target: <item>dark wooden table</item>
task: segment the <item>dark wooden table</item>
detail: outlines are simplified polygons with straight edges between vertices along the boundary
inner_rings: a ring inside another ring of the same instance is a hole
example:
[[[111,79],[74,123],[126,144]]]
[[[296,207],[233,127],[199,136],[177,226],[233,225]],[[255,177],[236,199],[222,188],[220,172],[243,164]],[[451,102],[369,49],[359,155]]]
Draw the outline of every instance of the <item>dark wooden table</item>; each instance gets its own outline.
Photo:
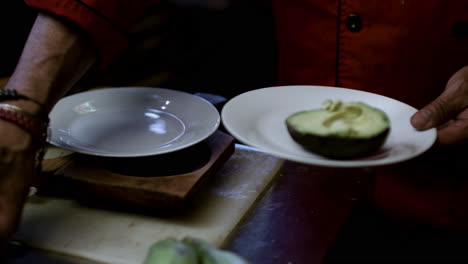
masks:
[[[225,248],[240,254],[254,264],[326,264],[349,263],[468,263],[468,253],[466,249],[468,234],[436,230],[429,227],[414,228],[399,224],[367,202],[371,194],[374,177],[372,169],[339,169],[316,167],[285,161],[279,176],[240,225]],[[41,264],[93,264],[84,260],[14,246],[0,251],[14,257],[2,259],[1,263],[14,264],[36,263]]]
[[[279,175],[235,232],[225,248],[243,256],[253,264],[315,264],[360,263],[364,262],[377,263],[389,262],[396,263],[428,263],[468,262],[468,253],[466,249],[468,234],[444,232],[428,228],[412,229],[398,224],[367,202],[371,196],[375,177],[373,169],[347,169],[319,167],[285,161]],[[10,257],[1,259],[1,263],[14,264],[34,263],[41,264],[86,264],[91,262],[84,260],[40,251],[20,246],[12,245],[8,248],[0,249],[0,254]]]
[[[386,213],[372,203],[372,194],[375,177],[373,169],[341,169],[323,168],[298,164],[293,162],[286,162],[283,167],[283,173],[258,205],[251,215],[239,229],[228,248],[241,254],[254,263],[281,264],[299,264],[376,263],[468,263],[468,251],[466,247],[468,243],[468,233],[439,229],[419,223],[411,224]]]
[[[292,263],[322,263],[327,254],[359,200],[363,199],[370,189],[372,171],[364,169],[338,169],[324,168],[304,165],[292,162],[286,162],[280,177],[263,198],[250,216],[239,229],[228,248],[241,254],[253,263]]]
[[[409,229],[394,222],[375,208],[365,202],[372,191],[373,173],[372,169],[337,169],[309,166],[287,161],[283,166],[280,175],[241,224],[226,247],[228,249],[241,255],[254,264],[321,264],[356,263],[468,263],[468,254],[466,247],[468,234],[444,232],[427,228]],[[65,256],[56,255],[26,248],[13,246],[0,252],[17,256],[1,260],[1,263],[14,264],[36,263],[41,264],[94,264],[88,261]]]

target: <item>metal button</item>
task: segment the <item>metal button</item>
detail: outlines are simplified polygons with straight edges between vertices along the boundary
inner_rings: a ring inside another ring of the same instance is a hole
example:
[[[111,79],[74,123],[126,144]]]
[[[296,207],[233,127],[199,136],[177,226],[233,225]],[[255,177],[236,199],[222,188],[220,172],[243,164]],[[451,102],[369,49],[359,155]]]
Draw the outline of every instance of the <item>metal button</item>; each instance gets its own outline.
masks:
[[[360,16],[356,14],[350,14],[345,21],[345,23],[349,31],[354,32],[359,32],[362,28],[362,21]]]
[[[459,21],[453,25],[453,35],[458,38],[462,39],[466,37],[468,37],[468,22],[460,21]]]

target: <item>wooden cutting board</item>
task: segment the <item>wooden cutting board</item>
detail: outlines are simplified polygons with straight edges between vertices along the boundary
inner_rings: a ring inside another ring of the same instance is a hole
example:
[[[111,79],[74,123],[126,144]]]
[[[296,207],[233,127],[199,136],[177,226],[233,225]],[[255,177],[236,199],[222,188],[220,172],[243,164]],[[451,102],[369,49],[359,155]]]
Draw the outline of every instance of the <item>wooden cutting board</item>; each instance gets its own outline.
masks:
[[[50,196],[60,196],[70,197],[92,205],[121,210],[142,211],[146,213],[174,213],[183,209],[192,200],[191,196],[198,191],[199,187],[227,161],[234,151],[234,137],[220,131],[216,132],[204,141],[187,148],[167,154],[133,158],[113,158],[76,154],[55,159],[46,159],[43,163],[44,176],[40,177],[43,182],[39,183],[39,191]]]
[[[20,228],[14,238],[30,246],[59,253],[87,259],[100,263],[125,264],[141,264],[145,257],[149,246],[156,241],[169,237],[181,238],[187,236],[198,237],[218,246],[222,246],[247,214],[278,173],[282,164],[282,160],[250,148],[236,144],[234,153],[221,168],[220,170],[210,177],[193,198],[193,204],[180,214],[164,217],[121,212],[87,207],[73,200],[38,196],[32,196],[26,205]]]

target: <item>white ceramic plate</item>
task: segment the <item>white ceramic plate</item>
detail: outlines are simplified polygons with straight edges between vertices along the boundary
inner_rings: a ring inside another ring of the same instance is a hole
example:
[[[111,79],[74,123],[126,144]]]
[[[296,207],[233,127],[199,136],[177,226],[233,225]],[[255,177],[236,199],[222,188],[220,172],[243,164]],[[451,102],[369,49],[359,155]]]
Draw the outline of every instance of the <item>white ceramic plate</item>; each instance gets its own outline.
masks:
[[[220,124],[220,118],[219,113],[211,103],[199,97],[183,92],[160,88],[140,87],[123,87],[96,90],[75,94],[62,99],[55,105],[50,114],[49,142],[58,147],[81,153],[99,156],[116,157],[133,157],[163,154],[189,147],[205,139],[217,130]]]
[[[371,93],[342,88],[318,86],[283,86],[266,88],[250,91],[235,97],[226,103],[221,113],[223,125],[232,135],[245,144],[258,148],[278,157],[308,164],[333,167],[366,167],[384,165],[400,162],[417,156],[429,149],[436,140],[436,129],[431,129],[423,132],[415,130],[410,123],[410,117],[417,111],[413,107],[387,97]],[[340,100],[344,102],[360,101],[379,108],[388,114],[391,124],[391,130],[386,142],[380,150],[371,156],[352,160],[337,160],[326,158],[305,150],[291,139],[284,122],[288,116],[299,111],[320,108],[325,100]]]

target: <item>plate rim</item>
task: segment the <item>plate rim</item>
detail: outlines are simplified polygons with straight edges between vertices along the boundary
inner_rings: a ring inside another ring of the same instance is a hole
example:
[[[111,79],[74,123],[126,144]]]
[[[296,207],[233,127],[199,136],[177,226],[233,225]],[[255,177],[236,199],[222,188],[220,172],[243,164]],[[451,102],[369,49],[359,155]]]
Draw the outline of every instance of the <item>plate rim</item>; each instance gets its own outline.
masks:
[[[232,98],[226,103],[221,111],[221,121],[226,130],[238,140],[244,144],[256,148],[272,155],[283,159],[306,164],[324,167],[349,168],[368,167],[374,167],[394,164],[414,158],[428,151],[434,144],[437,138],[437,128],[432,128],[421,132],[428,133],[430,137],[430,143],[421,148],[409,157],[403,156],[399,158],[376,160],[341,160],[322,157],[324,159],[312,159],[302,158],[297,156],[293,157],[275,150],[267,149],[239,134],[237,130],[229,123],[226,117],[227,113],[234,102],[249,94],[259,92],[270,89],[290,89],[293,87],[328,89],[334,89],[350,91],[354,93],[358,93],[367,94],[384,98],[407,106],[417,111],[417,109],[403,102],[387,96],[375,93],[348,88],[331,86],[313,85],[284,85],[280,86],[274,86],[259,88],[242,93]]]
[[[205,133],[189,143],[184,144],[174,148],[167,148],[162,151],[160,151],[153,153],[136,153],[132,154],[127,152],[125,153],[109,153],[95,152],[72,147],[74,146],[64,144],[60,144],[52,140],[51,122],[49,122],[47,137],[46,142],[54,146],[78,153],[83,154],[101,157],[122,158],[132,158],[153,156],[166,154],[185,149],[201,142],[215,133],[221,124],[221,115],[214,105],[204,98],[187,92],[168,88],[153,87],[147,86],[121,86],[117,87],[108,87],[93,89],[73,94],[63,97],[57,102],[49,113],[49,118],[57,105],[63,100],[70,100],[70,98],[77,96],[83,96],[99,92],[107,92],[129,90],[147,90],[158,91],[158,90],[176,94],[182,94],[185,96],[189,96],[201,102],[204,102],[216,117],[210,129],[207,129],[206,133]]]

